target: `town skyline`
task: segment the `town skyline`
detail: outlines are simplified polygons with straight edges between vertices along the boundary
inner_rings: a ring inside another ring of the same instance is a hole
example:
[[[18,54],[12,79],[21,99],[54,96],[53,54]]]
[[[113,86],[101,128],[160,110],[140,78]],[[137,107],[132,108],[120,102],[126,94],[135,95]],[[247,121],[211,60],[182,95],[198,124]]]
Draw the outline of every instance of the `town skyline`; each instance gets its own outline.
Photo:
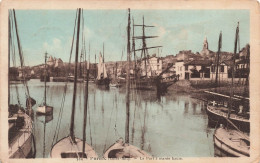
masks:
[[[189,11],[181,10],[132,10],[131,13],[135,24],[142,24],[142,17],[144,16],[145,24],[155,26],[154,28],[146,30],[146,36],[154,35],[160,37],[147,41],[147,46],[163,46],[159,51],[159,56],[164,57],[168,55],[176,55],[179,51],[186,50],[190,50],[194,53],[201,51],[204,40],[206,36],[209,45],[209,49],[213,51],[217,51],[218,34],[222,31],[223,40],[222,41],[222,51],[233,52],[234,47],[235,31],[238,22],[240,22],[240,45],[241,49],[247,44],[249,44],[249,12],[246,10],[213,10],[209,11],[201,10],[193,10]],[[66,10],[62,11],[54,10],[39,11],[33,10],[17,10],[17,15],[18,27],[25,60],[25,64],[29,66],[33,66],[44,62],[44,53],[46,52],[56,58],[61,58],[64,62],[68,62],[69,55],[71,44],[75,15],[75,10]],[[97,58],[102,50],[103,42],[105,45],[105,61],[122,61],[126,60],[126,38],[127,10],[84,10],[84,25],[85,23],[84,33],[86,38],[87,54],[90,42],[90,62],[94,63],[96,54]],[[148,51],[150,55],[156,53],[158,56],[158,49],[152,49]],[[135,35],[141,35],[141,30],[135,27]],[[136,43],[136,49],[141,48],[141,41]]]

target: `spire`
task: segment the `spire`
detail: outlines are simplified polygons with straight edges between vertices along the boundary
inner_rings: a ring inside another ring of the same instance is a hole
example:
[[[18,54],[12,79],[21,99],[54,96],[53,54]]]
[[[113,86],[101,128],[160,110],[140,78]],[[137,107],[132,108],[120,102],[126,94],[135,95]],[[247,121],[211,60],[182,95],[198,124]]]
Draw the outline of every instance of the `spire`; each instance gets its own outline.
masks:
[[[208,49],[208,43],[206,35],[203,43],[203,49]]]

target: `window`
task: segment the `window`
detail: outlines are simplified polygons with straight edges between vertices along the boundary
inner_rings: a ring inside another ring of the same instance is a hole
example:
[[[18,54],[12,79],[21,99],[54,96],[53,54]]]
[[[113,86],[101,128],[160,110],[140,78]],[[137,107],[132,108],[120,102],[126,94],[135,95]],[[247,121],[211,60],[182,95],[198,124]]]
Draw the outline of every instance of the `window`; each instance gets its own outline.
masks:
[[[220,72],[224,72],[224,67],[223,64],[220,68]]]
[[[182,66],[180,66],[180,71],[182,71]]]
[[[185,71],[188,71],[188,65],[185,65]]]

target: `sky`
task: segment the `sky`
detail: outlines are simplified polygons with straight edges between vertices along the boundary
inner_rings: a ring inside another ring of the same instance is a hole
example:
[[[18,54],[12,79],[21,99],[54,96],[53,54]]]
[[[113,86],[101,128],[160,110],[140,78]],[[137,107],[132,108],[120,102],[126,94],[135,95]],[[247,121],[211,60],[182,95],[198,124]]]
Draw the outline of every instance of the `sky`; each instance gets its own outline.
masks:
[[[222,51],[232,52],[234,48],[235,30],[239,20],[240,38],[240,48],[244,47],[250,41],[250,14],[249,10],[131,10],[131,19],[133,18],[135,24],[142,24],[142,19],[144,16],[144,24],[156,26],[153,28],[146,28],[145,32],[147,36],[158,36],[157,38],[147,39],[147,47],[154,46],[163,46],[162,48],[149,50],[150,55],[155,53],[160,56],[173,55],[177,54],[180,50],[191,50],[194,52],[200,52],[202,49],[204,38],[207,37],[210,51],[217,51],[218,39],[220,31],[222,31]],[[44,62],[44,53],[46,52],[56,58],[61,58],[64,62],[68,62],[73,34],[74,24],[76,14],[76,10],[16,10],[16,16],[19,34],[24,56],[25,65],[33,66]],[[90,61],[94,62],[95,54],[99,55],[102,51],[103,43],[105,48],[105,61],[115,61],[126,60],[127,35],[126,30],[128,18],[128,10],[84,10],[84,28],[83,32],[86,40],[87,52],[90,46]],[[140,27],[135,27],[135,36],[141,36],[142,32]],[[136,42],[136,49],[141,48],[142,44],[140,40]]]

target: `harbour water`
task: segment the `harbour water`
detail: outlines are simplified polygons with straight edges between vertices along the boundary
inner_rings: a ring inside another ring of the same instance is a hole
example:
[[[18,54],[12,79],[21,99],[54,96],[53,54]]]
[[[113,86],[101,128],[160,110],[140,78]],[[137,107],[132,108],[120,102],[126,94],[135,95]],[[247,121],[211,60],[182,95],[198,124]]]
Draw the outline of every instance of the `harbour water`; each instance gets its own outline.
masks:
[[[156,157],[214,157],[214,152],[213,135],[214,129],[208,127],[208,120],[203,102],[192,98],[187,94],[177,94],[170,91],[158,99],[155,91],[137,91],[132,89],[130,97],[130,143],[146,151]],[[87,128],[87,142],[93,146],[99,157],[102,157],[105,150],[117,140],[125,135],[126,103],[125,98],[126,92],[124,87],[120,88],[112,88],[105,90],[99,88],[93,83],[89,83],[89,98]],[[65,83],[63,82],[49,82],[47,85],[47,104],[54,107],[53,116],[49,122],[44,123],[44,116],[34,116],[34,131],[36,146],[36,158],[50,157],[49,154],[53,145],[62,138],[69,135],[69,130],[71,114],[73,89],[73,83],[68,83],[68,85],[62,113],[61,125],[57,127],[58,118],[60,114]],[[75,133],[76,137],[82,138],[84,99],[84,83],[78,83],[77,94],[75,121]],[[44,83],[36,79],[31,79],[28,83],[30,94],[38,103],[33,107],[35,113],[38,106],[43,102],[44,92]],[[10,84],[10,103],[17,103],[17,98],[15,84]],[[24,86],[21,84],[17,84],[20,99],[23,106],[25,106],[25,101]],[[58,134],[58,139],[54,139],[54,134]]]

